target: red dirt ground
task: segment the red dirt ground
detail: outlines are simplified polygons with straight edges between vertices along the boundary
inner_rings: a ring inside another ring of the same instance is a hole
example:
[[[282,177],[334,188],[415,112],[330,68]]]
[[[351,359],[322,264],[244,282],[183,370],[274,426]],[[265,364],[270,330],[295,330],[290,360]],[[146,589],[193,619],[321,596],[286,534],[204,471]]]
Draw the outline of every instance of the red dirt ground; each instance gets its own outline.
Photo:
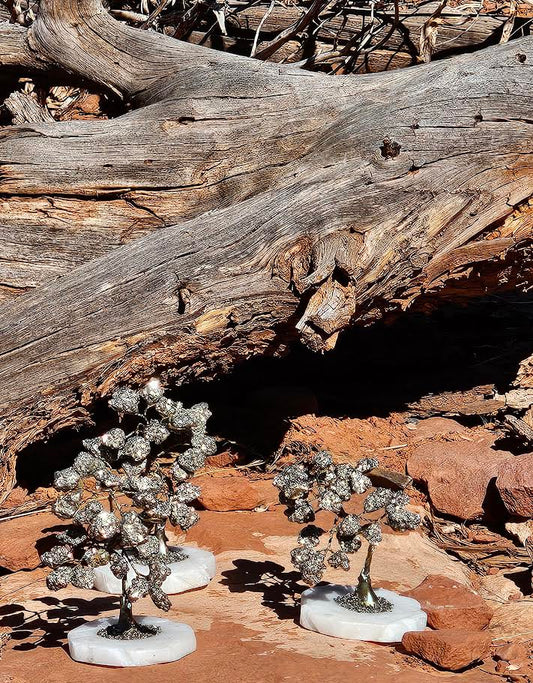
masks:
[[[304,587],[290,566],[287,553],[294,544],[295,527],[286,520],[278,506],[267,512],[203,512],[200,524],[189,533],[187,542],[212,549],[217,554],[218,574],[207,588],[173,597],[169,617],[189,623],[197,631],[198,651],[178,662],[135,669],[105,669],[72,661],[65,650],[66,632],[84,621],[116,610],[116,598],[72,588],[49,594],[44,583],[45,570],[22,571],[0,578],[0,625],[13,627],[14,632],[1,663],[0,683],[46,683],[101,682],[160,683],[171,680],[190,680],[199,683],[223,680],[273,683],[305,681],[333,683],[355,679],[378,683],[430,683],[450,676],[403,654],[393,646],[348,641],[326,637],[302,629],[297,623],[298,610],[295,599]],[[438,571],[467,584],[469,578],[463,566],[438,550],[422,535],[414,533],[407,536],[387,534],[375,561],[375,583],[402,590],[413,588],[428,574]],[[468,683],[482,683],[494,680],[494,676],[475,670],[453,675],[453,680]],[[138,614],[160,614],[150,601],[138,602]],[[42,514],[43,529],[52,526],[55,519],[47,514]],[[328,580],[347,581],[349,575],[331,573]]]

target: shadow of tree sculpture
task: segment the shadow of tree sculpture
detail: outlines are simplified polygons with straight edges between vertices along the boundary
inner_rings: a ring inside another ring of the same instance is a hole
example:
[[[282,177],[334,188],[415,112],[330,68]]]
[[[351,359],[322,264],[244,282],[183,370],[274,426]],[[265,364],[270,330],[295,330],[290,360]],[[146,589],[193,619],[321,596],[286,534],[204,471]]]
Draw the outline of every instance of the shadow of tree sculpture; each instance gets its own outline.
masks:
[[[57,545],[56,535],[65,531],[69,528],[69,524],[58,524],[42,529],[42,533],[45,534],[36,540],[35,545],[37,552],[41,555],[45,552],[50,550],[53,546]]]
[[[241,559],[233,562],[235,569],[222,572],[223,579],[221,583],[229,588],[230,592],[258,592],[263,594],[263,599],[261,604],[273,610],[280,620],[290,619],[297,623],[299,608],[299,596],[308,587],[299,582],[300,574],[295,571],[286,572],[283,566],[270,561],[257,561]]]
[[[40,602],[48,606],[41,610],[35,610],[16,603],[0,606],[0,627],[9,627],[12,631],[11,635],[12,641],[18,641],[13,650],[26,651],[41,647],[49,648],[60,647],[65,648],[64,642],[69,631],[85,622],[86,617],[99,616],[102,612],[118,608],[118,599],[107,596],[90,600],[85,600],[77,598],[68,598],[63,600],[50,596],[40,598]]]

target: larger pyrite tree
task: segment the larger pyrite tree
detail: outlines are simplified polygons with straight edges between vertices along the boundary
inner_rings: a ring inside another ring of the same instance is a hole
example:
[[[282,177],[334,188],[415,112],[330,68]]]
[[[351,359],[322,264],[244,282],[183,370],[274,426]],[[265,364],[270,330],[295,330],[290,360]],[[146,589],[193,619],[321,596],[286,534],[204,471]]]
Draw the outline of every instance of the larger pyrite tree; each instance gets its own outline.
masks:
[[[72,466],[55,473],[54,486],[61,493],[52,508],[59,518],[72,521],[70,526],[56,537],[59,544],[41,555],[42,562],[54,570],[47,576],[47,586],[54,591],[69,585],[89,589],[95,585],[94,568],[109,564],[112,572],[122,583],[119,621],[106,634],[111,637],[139,637],[146,633],[146,627],[137,625],[132,614],[132,603],[148,595],[157,607],[168,612],[170,602],[162,587],[171,570],[169,564],[187,557],[182,551],[170,550],[166,544],[165,526],[167,522],[185,532],[198,522],[199,515],[190,504],[200,495],[200,488],[187,480],[204,464],[206,456],[216,453],[216,440],[206,435],[206,423],[211,414],[206,403],[198,403],[189,408],[166,397],[158,381],[152,379],[140,392],[126,387],[115,390],[108,405],[122,416],[125,424],[133,423],[129,434],[121,427],[112,428],[101,436],[83,440],[84,450],[77,455]],[[133,569],[135,575],[131,582],[128,577]]]
[[[303,580],[312,585],[320,582],[327,564],[335,569],[350,570],[350,556],[362,548],[362,539],[368,543],[366,558],[354,591],[335,599],[343,606],[354,611],[371,612],[389,611],[393,606],[386,599],[377,596],[372,587],[370,571],[374,549],[382,540],[381,522],[385,523],[398,532],[417,528],[421,521],[419,515],[405,508],[410,498],[403,492],[379,486],[367,494],[373,483],[366,474],[379,464],[376,458],[364,458],[353,464],[334,464],[331,455],[324,450],[285,467],[274,479],[274,485],[280,489],[280,502],[286,505],[289,521],[305,525],[298,535],[298,546],[291,551],[292,564],[301,572]],[[365,495],[362,514],[349,514],[343,506],[355,495]],[[328,531],[313,524],[318,511],[328,511],[334,514],[334,520]],[[381,510],[377,518],[366,517]]]

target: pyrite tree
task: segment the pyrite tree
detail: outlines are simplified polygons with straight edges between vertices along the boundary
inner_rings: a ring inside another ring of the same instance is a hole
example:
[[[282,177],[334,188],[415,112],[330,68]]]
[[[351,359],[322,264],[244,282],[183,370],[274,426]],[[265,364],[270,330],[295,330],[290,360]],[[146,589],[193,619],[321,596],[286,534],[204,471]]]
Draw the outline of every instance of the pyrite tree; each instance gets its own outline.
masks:
[[[128,433],[121,427],[114,427],[99,437],[83,440],[84,450],[77,455],[72,466],[55,473],[54,487],[61,492],[52,509],[59,518],[73,521],[68,528],[56,536],[58,544],[41,556],[42,562],[54,570],[47,576],[47,586],[54,591],[69,585],[89,589],[95,585],[94,568],[109,564],[112,574],[122,581],[119,621],[105,633],[108,637],[129,638],[150,635],[150,629],[136,623],[132,614],[132,603],[148,595],[157,607],[168,612],[170,602],[162,586],[170,571],[169,564],[187,558],[183,551],[170,550],[166,543],[165,526],[168,522],[185,532],[198,522],[199,515],[190,504],[200,495],[200,488],[187,481],[196,470],[203,466],[206,456],[216,453],[216,440],[206,435],[206,423],[211,414],[206,403],[195,404],[190,409],[167,397],[157,380],[151,380],[139,392],[125,386],[114,391],[108,405],[133,426]],[[131,581],[127,578],[132,569],[135,575]]]
[[[335,465],[331,456],[326,450],[287,466],[274,478],[274,485],[280,489],[280,502],[287,507],[286,513],[290,521],[305,525],[298,535],[298,546],[291,551],[291,562],[301,573],[304,581],[312,585],[319,583],[326,568],[326,561],[332,568],[350,571],[350,555],[361,549],[363,537],[368,543],[366,559],[358,579],[358,584],[354,591],[335,599],[343,606],[354,611],[377,612],[389,611],[392,606],[390,602],[376,595],[372,587],[370,572],[374,549],[382,540],[381,522],[388,524],[393,530],[402,531],[418,528],[421,516],[406,509],[409,497],[403,492],[379,486],[365,496],[362,515],[348,514],[343,505],[355,495],[364,495],[373,485],[366,473],[379,465],[376,458],[363,458],[353,465],[345,463]],[[316,513],[321,510],[335,513],[334,521],[328,531],[311,523],[315,520]],[[365,515],[384,510],[378,519],[368,519]],[[324,545],[320,547],[323,538],[327,539]]]

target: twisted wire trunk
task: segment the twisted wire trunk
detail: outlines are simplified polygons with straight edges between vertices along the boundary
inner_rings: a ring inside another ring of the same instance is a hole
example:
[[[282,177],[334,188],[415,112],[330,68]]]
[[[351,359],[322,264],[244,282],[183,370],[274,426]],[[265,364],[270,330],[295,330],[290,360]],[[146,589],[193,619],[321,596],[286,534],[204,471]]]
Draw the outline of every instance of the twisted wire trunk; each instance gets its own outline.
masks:
[[[120,604],[119,619],[116,625],[116,628],[119,633],[124,633],[136,625],[136,622],[132,613],[132,605],[127,595],[127,578],[122,578],[122,591],[120,599]]]
[[[161,555],[166,556],[168,555],[168,548],[167,543],[168,539],[166,535],[165,528],[165,523],[161,523],[156,526],[155,533],[159,543],[159,551]]]
[[[372,587],[370,575],[371,562],[373,557],[374,548],[373,544],[369,544],[365,561],[365,563],[358,577],[358,584],[355,591],[361,603],[370,608],[376,609],[378,604],[378,598]]]

